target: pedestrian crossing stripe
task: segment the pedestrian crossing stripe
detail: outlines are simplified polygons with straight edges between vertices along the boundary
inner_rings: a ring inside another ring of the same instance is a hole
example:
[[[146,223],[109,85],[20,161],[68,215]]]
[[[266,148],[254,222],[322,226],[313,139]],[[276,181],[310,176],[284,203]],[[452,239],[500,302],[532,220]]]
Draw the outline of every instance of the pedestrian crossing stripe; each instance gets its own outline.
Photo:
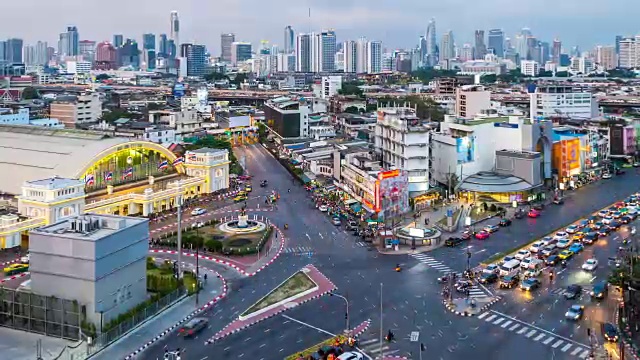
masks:
[[[370,355],[368,356],[374,355],[378,353],[382,350],[384,352],[388,351],[390,348],[388,344],[383,344],[382,349],[380,346],[380,339],[372,338],[364,340],[358,340],[358,348],[364,353]]]
[[[313,248],[309,247],[286,247],[288,248],[284,248],[283,252],[286,253],[307,253],[312,252],[315,250]]]
[[[532,328],[533,326],[525,324],[514,324],[515,320],[511,320],[507,317],[499,316],[488,311],[476,317],[494,325],[499,326],[507,331],[521,335],[533,341],[542,343],[542,344],[577,357],[581,359],[586,359],[590,352],[588,346],[570,341],[570,340],[551,333],[537,329]]]

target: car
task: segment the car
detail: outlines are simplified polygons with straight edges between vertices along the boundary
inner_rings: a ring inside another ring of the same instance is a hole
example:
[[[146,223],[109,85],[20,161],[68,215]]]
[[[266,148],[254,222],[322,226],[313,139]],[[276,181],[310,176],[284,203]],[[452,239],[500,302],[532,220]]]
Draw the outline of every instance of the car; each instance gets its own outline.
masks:
[[[8,266],[3,269],[5,274],[5,275],[10,276],[29,271],[29,265],[27,264],[16,263],[18,264],[12,264]]]
[[[510,276],[506,276],[501,279],[499,286],[501,288],[512,288],[517,285],[519,281],[519,277],[517,275],[514,275]]]
[[[565,318],[568,320],[572,320],[576,321],[580,319],[583,315],[584,311],[584,306],[580,305],[572,305],[565,314]]]
[[[592,224],[598,221],[599,220],[598,216],[594,215],[592,215],[588,217],[586,221],[589,223],[587,224]]]
[[[618,219],[623,216],[623,212],[619,211],[617,211],[613,213],[612,216],[614,219]]]
[[[591,297],[597,299],[602,299],[607,295],[608,291],[608,284],[607,280],[601,280],[593,286],[593,288],[590,294]]]
[[[609,228],[613,231],[617,230],[621,225],[622,227],[622,222],[617,220],[613,220],[609,225]]]
[[[560,205],[564,204],[564,198],[562,197],[556,197],[555,199],[554,197],[553,204]]]
[[[26,255],[21,257],[20,260],[21,263],[24,264],[29,264],[30,260],[30,255],[28,252]]]
[[[598,264],[598,263],[597,259],[593,258],[586,260],[584,264],[582,265],[582,269],[586,271],[594,271],[596,268]]]
[[[579,226],[575,225],[571,225],[565,229],[565,232],[569,234],[574,234],[580,230]]]
[[[247,196],[245,195],[239,195],[233,198],[233,200],[234,202],[239,203],[237,202],[242,202],[247,200]]]
[[[531,256],[531,252],[525,249],[519,251],[514,255],[515,259],[522,261],[523,260],[526,258],[532,257]]]
[[[248,192],[252,192],[252,186],[251,184],[247,184],[245,187],[245,192],[250,193]]]
[[[585,246],[580,243],[575,243],[571,245],[568,250],[569,251],[574,252],[572,253],[577,254],[583,251]]]
[[[359,227],[357,222],[353,220],[349,220],[346,226],[347,231],[348,230],[357,230]]]
[[[607,236],[609,234],[610,230],[610,228],[606,227],[601,227],[597,232],[599,236]]]
[[[595,232],[587,232],[582,240],[582,243],[587,244],[593,244],[598,238],[598,234]]]
[[[485,274],[487,273],[491,273],[498,274],[499,272],[499,266],[495,264],[489,264],[484,268],[482,272]]]
[[[513,256],[505,256],[502,261],[503,265],[505,263],[507,263],[513,260],[518,260]]]
[[[499,278],[497,274],[495,273],[483,273],[480,278],[479,281],[481,284],[490,284],[496,282]]]
[[[239,191],[236,194],[236,196],[246,196],[247,194],[247,192],[243,190]]]
[[[179,335],[186,337],[190,337],[194,336],[199,332],[207,327],[208,323],[208,319],[203,317],[197,317],[193,318],[182,326],[179,331]]]
[[[497,232],[499,230],[499,226],[495,225],[486,225],[483,230],[489,233]]]
[[[526,213],[522,210],[520,210],[515,212],[514,216],[516,219],[520,219],[524,218],[525,214]]]
[[[631,165],[634,167],[640,167],[640,163],[636,162]]]
[[[249,175],[242,175],[237,178],[240,180],[249,180],[253,177]]]
[[[545,264],[548,266],[555,266],[560,260],[558,256],[556,255],[551,255],[546,259]]]
[[[615,174],[618,175],[623,175],[627,172],[621,169],[616,169]]]
[[[545,236],[541,241],[543,242],[544,246],[550,245],[551,244],[555,244],[557,242],[553,237],[547,236]]]
[[[566,260],[572,257],[574,254],[572,251],[568,250],[564,250],[558,255],[561,260]]]
[[[577,284],[573,284],[568,286],[564,293],[565,298],[569,300],[577,299],[582,293],[582,286],[581,286]]]
[[[342,225],[341,224],[341,221],[339,217],[332,217],[331,221],[333,225],[338,226]]]
[[[544,209],[544,203],[540,202],[539,202],[532,205],[532,209],[535,210],[540,211]]]
[[[470,240],[473,235],[473,234],[470,230],[466,230],[461,234],[461,238],[464,240]]]
[[[266,187],[268,184],[267,180],[262,180],[260,183],[260,187]]]
[[[558,241],[556,245],[559,248],[566,248],[570,246],[572,242],[570,239],[562,239]]]
[[[531,253],[536,253],[540,252],[543,248],[544,247],[544,243],[541,241],[539,241],[534,243],[529,247],[529,251],[533,252]]]
[[[523,269],[527,269],[534,259],[533,257],[527,257],[529,258],[522,259],[521,264],[520,262],[520,267]]]
[[[461,238],[457,237],[450,237],[446,240],[445,241],[445,246],[450,247],[454,247],[459,245],[465,241]]]
[[[619,339],[619,333],[615,325],[614,325],[610,323],[604,323],[602,326],[602,330],[603,336],[607,341],[612,342],[617,342]]]
[[[540,286],[540,282],[538,279],[534,278],[528,278],[522,282],[520,286],[521,290],[526,291],[532,291],[539,287]]]
[[[613,176],[609,173],[605,173],[603,174],[602,175],[602,179],[611,179],[612,177]]]
[[[557,250],[555,244],[550,244],[552,245],[547,245],[546,247],[542,249],[541,254],[542,256],[547,257],[554,256],[557,252]]]
[[[527,216],[531,218],[536,218],[540,217],[541,214],[540,211],[536,210],[537,209],[533,209],[528,212]]]
[[[206,209],[200,208],[195,208],[191,213],[192,216],[196,216],[201,215],[206,213]]]
[[[597,230],[601,229],[605,225],[600,221],[593,223],[591,227],[592,229]]]
[[[597,215],[600,217],[605,217],[609,215],[609,210],[605,209],[601,209],[603,210],[598,211]]]
[[[507,218],[502,218],[499,223],[499,226],[506,227],[506,226],[510,226],[512,224],[512,220]]]
[[[328,206],[324,205],[320,205],[318,208],[319,211],[323,212],[327,212],[328,210]]]
[[[582,241],[585,235],[582,231],[580,231],[572,235],[572,241]]]
[[[538,268],[528,268],[530,269],[526,269],[526,270],[523,275],[524,275],[525,278],[535,278],[539,276],[542,272],[542,269]]]
[[[490,234],[490,233],[483,230],[483,231],[478,232],[475,234],[475,238],[480,240],[484,240],[489,238]]]
[[[605,225],[608,225],[614,220],[612,216],[607,216],[602,219],[602,223]]]
[[[353,351],[349,351],[351,352],[346,352],[337,357],[337,360],[364,360],[364,355],[361,354],[361,353]]]
[[[620,220],[623,224],[628,224],[634,220],[633,216],[628,215],[624,215]]]
[[[567,232],[561,231],[556,233],[555,232],[554,239],[559,240],[563,239],[567,239],[569,238],[569,234]]]

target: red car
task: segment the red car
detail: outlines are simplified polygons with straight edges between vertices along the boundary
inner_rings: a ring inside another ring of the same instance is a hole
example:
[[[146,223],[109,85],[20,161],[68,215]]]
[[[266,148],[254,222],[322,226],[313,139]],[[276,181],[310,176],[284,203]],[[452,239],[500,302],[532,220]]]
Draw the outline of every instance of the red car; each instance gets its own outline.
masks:
[[[483,230],[483,231],[478,232],[475,234],[475,238],[477,239],[482,240],[489,238],[490,234],[490,233]]]
[[[471,238],[472,234],[473,233],[469,230],[464,231],[461,235],[461,237],[463,240],[467,240]]]
[[[249,175],[242,175],[237,178],[240,180],[250,180],[252,177]]]
[[[542,214],[537,210],[533,209],[528,212],[528,217],[532,218],[536,218],[540,216]]]

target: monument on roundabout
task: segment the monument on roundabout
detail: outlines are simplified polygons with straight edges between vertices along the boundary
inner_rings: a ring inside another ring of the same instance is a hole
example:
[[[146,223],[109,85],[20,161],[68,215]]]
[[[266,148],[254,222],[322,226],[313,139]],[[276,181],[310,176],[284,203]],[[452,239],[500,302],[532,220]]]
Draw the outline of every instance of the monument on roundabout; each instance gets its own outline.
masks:
[[[219,227],[220,230],[226,233],[232,234],[236,234],[245,233],[243,234],[259,232],[265,230],[267,226],[265,222],[255,219],[251,219],[250,220],[245,208],[243,207],[240,211],[237,219],[232,219],[228,221],[223,222]]]

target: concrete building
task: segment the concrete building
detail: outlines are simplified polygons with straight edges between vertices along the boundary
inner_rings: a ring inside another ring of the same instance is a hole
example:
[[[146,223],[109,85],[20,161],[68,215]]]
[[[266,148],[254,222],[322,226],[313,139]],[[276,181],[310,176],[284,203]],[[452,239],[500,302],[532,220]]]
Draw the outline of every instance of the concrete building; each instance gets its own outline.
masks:
[[[342,87],[342,76],[323,76],[321,80],[321,92],[320,97],[323,99],[328,99],[333,96],[338,94],[338,92]]]
[[[296,65],[295,71],[307,73],[312,71],[312,34],[298,34],[296,37],[296,45],[295,49]]]
[[[455,112],[456,116],[461,118],[472,119],[482,111],[491,108],[491,92],[487,90],[484,86],[478,85],[463,85],[463,86],[456,88],[455,98],[456,96]]]
[[[520,64],[521,73],[526,76],[529,76],[534,77],[538,75],[540,71],[540,66],[538,62],[531,60],[522,60]]]
[[[92,62],[86,61],[67,61],[66,64],[67,73],[69,74],[78,75],[82,74],[85,75],[90,73],[92,68]]]
[[[428,145],[430,141],[430,133],[431,127],[417,117],[415,109],[407,107],[379,107],[377,113],[377,120],[374,144],[375,151],[381,158],[383,169],[399,169],[406,170],[408,174],[409,192],[414,193],[420,193],[429,190],[429,152]]]
[[[148,254],[149,232],[149,219],[95,214],[72,217],[31,231],[29,235],[31,289],[36,294],[74,300],[86,309],[86,319],[97,326],[107,322],[147,300],[146,259]]]
[[[235,41],[235,34],[231,33],[222,33],[221,36],[221,61],[231,63],[232,61],[232,45]]]
[[[506,64],[495,61],[479,60],[471,60],[463,63],[460,68],[461,74],[480,75],[493,74],[500,75],[506,73]],[[493,56],[491,54],[487,56]],[[466,58],[467,54],[464,55]]]
[[[619,41],[619,53],[618,55],[619,67],[629,69],[636,68],[640,67],[640,35],[636,35],[635,37],[624,38]]]
[[[40,126],[49,128],[53,128],[60,129],[65,127],[58,119],[52,118],[34,119],[30,119],[30,112],[28,108],[20,108],[17,112],[13,112],[9,109],[0,108],[0,125],[13,125],[36,126]]]
[[[160,125],[164,125],[174,130],[175,134],[175,141],[179,142],[184,140],[186,138],[192,137],[201,133],[204,131],[204,120],[195,108],[190,110],[179,110],[181,111],[163,110],[149,111],[149,123]]]
[[[248,42],[233,42],[231,45],[231,58],[230,60],[232,65],[236,66],[240,63],[247,60],[252,58],[252,44]]]
[[[90,93],[84,93],[77,96],[60,98],[59,96],[50,106],[50,117],[59,119],[67,128],[75,128],[76,124],[97,122],[102,114],[102,103],[98,93],[92,92]]]
[[[266,101],[264,106],[265,120],[266,124],[278,138],[305,138],[310,136],[310,131],[309,127],[311,122],[310,115],[316,113],[322,113],[326,112],[326,105],[315,98],[307,98],[295,96],[284,96]]]
[[[602,69],[607,70],[611,70],[617,68],[617,57],[616,50],[615,46],[597,46],[596,51],[595,60],[597,65],[599,65]]]
[[[573,74],[580,74],[587,75],[595,70],[595,65],[592,59],[587,57],[572,57],[571,62],[569,67],[569,71]]]
[[[537,87],[533,93],[530,93],[530,118],[532,122],[538,119],[548,119],[554,117],[566,117],[578,120],[586,120],[590,119],[597,113],[597,109],[590,93],[582,91],[570,85],[546,85]]]

